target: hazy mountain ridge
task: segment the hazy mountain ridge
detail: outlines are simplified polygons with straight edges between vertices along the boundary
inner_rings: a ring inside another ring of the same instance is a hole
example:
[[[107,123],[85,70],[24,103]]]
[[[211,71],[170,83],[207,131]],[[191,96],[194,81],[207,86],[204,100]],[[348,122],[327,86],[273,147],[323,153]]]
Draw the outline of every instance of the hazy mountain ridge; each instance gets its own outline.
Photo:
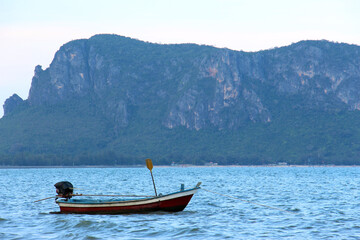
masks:
[[[181,125],[194,129],[204,128],[208,124],[220,127],[239,127],[235,122],[240,119],[233,119],[233,122],[223,126],[223,122],[231,122],[222,112],[228,110],[241,112],[242,118],[265,122],[272,120],[267,107],[272,103],[264,102],[259,92],[264,85],[272,89],[279,95],[301,95],[309,100],[306,104],[323,108],[330,104],[337,105],[344,102],[349,109],[359,109],[360,98],[357,89],[360,83],[359,52],[359,47],[343,44],[336,44],[324,41],[305,41],[286,47],[254,53],[247,53],[194,45],[159,45],[141,42],[117,36],[108,36],[100,35],[87,40],[77,40],[64,45],[56,54],[50,68],[44,71],[38,66],[36,69],[28,100],[30,105],[50,104],[71,98],[95,95],[100,100],[111,91],[115,99],[110,99],[103,112],[116,112],[115,118],[119,118],[119,125],[126,125],[128,120],[126,108],[130,105],[141,105],[144,97],[150,94],[155,102],[160,102],[165,99],[172,103],[168,108],[163,123],[170,128]],[[118,41],[117,46],[101,42],[107,37],[109,41]],[[183,50],[196,52],[191,56],[186,56]],[[124,84],[127,89],[123,90]]]
[[[326,41],[302,41],[286,47],[251,53],[191,44],[165,45],[153,44],[114,35],[97,35],[89,39],[77,40],[63,45],[56,54],[49,68],[43,70],[40,65],[36,67],[28,99],[22,102],[16,94],[4,103],[5,118],[15,118],[27,109],[42,109],[47,107],[68,106],[81,103],[89,106],[89,110],[83,111],[86,117],[103,123],[108,132],[106,139],[99,148],[110,149],[125,143],[126,139],[124,133],[136,125],[139,129],[158,128],[162,131],[172,131],[173,136],[184,128],[196,132],[202,130],[231,131],[246,128],[251,124],[268,125],[292,111],[300,115],[309,111],[319,111],[328,114],[360,110],[360,46],[333,43]],[[139,156],[146,153],[139,148]],[[194,149],[194,155],[203,151]],[[223,139],[214,137],[218,142]],[[256,151],[252,155],[256,159]],[[32,134],[30,129],[27,134]]]

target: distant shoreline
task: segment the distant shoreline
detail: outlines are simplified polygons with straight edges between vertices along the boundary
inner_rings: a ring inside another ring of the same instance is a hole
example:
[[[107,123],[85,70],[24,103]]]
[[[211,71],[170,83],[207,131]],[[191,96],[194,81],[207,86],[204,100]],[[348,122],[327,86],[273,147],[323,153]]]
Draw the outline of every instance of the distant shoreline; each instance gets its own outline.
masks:
[[[197,168],[213,168],[236,167],[260,167],[283,168],[291,168],[300,167],[298,168],[314,167],[318,168],[322,167],[326,168],[331,167],[340,167],[344,168],[351,167],[360,167],[360,165],[219,165],[213,166],[199,165],[195,165],[185,164],[183,165],[177,165],[173,166],[169,165],[157,165],[159,166],[154,165],[154,167],[159,168],[192,168],[190,167]],[[91,165],[86,165],[82,166],[0,166],[0,169],[29,169],[56,168],[146,168],[146,166],[144,165],[114,165],[116,166],[108,165],[99,165],[95,166]]]

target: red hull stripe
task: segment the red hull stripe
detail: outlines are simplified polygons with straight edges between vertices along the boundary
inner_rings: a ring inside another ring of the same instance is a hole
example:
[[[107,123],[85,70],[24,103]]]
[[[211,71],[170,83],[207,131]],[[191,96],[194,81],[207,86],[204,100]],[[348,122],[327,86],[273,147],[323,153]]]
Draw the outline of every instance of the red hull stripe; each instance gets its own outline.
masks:
[[[129,201],[108,202],[93,204],[85,204],[66,202],[56,202],[59,204],[61,213],[75,213],[98,214],[107,214],[130,213],[135,213],[157,211],[182,211],[187,205],[191,199],[193,195],[197,190],[196,188],[195,190],[177,193],[168,195],[161,197],[148,199]]]

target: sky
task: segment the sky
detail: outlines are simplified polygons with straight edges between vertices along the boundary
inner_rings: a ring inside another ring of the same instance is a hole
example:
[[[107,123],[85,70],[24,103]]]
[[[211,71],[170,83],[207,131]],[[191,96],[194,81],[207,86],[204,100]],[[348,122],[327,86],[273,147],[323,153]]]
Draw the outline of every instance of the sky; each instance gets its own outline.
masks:
[[[27,100],[36,65],[41,65],[44,69],[48,68],[57,50],[64,44],[72,40],[91,37],[96,34],[107,33],[116,34],[141,40],[157,43],[192,43],[209,45],[221,48],[246,51],[256,51],[289,45],[302,40],[325,40],[360,45],[360,0],[354,0],[100,0],[63,0],[59,1],[49,0],[0,0],[0,105],[4,103],[6,99],[15,93]],[[3,110],[0,106],[0,118],[3,114]]]

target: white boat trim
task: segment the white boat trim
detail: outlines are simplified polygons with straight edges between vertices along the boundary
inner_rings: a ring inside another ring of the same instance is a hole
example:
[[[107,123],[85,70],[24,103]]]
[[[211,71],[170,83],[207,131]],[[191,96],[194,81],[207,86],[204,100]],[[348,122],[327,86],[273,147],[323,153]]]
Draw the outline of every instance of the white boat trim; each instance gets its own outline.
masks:
[[[66,202],[62,200],[57,200],[56,203],[61,207],[83,208],[88,208],[109,207],[120,207],[133,206],[150,204],[164,201],[169,200],[176,198],[179,198],[195,194],[199,188],[196,188],[188,190],[162,196],[160,196],[148,199],[129,200],[127,201],[111,201],[100,203],[74,203]]]

